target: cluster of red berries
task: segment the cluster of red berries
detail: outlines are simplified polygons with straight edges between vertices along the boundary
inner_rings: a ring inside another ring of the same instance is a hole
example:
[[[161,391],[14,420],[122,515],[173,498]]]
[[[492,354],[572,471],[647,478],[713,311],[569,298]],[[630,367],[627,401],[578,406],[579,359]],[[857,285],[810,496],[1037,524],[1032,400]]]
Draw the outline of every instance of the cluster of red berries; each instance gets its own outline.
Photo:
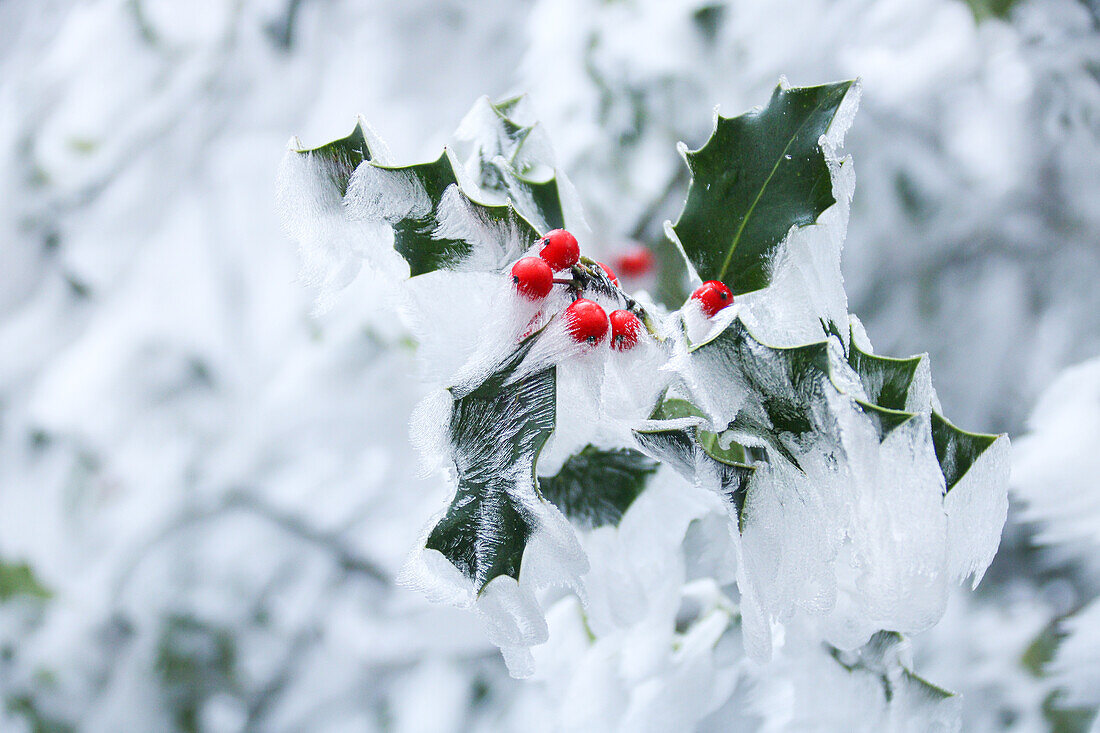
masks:
[[[524,257],[514,264],[511,270],[513,282],[519,293],[533,301],[547,297],[555,283],[553,272],[575,267],[580,260],[580,250],[576,238],[566,230],[557,229],[547,233],[540,241],[541,247],[538,257]],[[621,351],[629,350],[637,344],[642,322],[630,310],[615,310],[609,316],[600,305],[590,299],[576,298],[565,310],[565,321],[568,332],[576,342],[599,343],[611,328],[611,348]],[[602,263],[596,263],[601,267],[609,280],[617,287],[618,279],[610,268]],[[573,281],[556,281],[572,285]]]
[[[554,280],[554,272],[575,268],[580,260],[580,250],[576,238],[563,228],[549,231],[540,241],[541,247],[538,257],[525,257],[516,262],[511,269],[513,283],[520,294],[531,300],[540,300],[550,293],[555,283],[573,285],[576,280]],[[595,344],[602,340],[610,327],[612,348],[622,351],[629,350],[637,344],[642,322],[629,310],[615,310],[609,315],[594,301],[578,297],[565,310],[566,328],[575,341]],[[733,302],[732,291],[722,282],[711,280],[703,283],[690,297],[697,302],[708,319]],[[628,269],[637,270],[637,275],[646,272],[652,265],[652,256],[646,251],[645,255],[634,253],[633,261],[628,261]],[[607,265],[596,262],[615,286],[619,284],[617,277]]]

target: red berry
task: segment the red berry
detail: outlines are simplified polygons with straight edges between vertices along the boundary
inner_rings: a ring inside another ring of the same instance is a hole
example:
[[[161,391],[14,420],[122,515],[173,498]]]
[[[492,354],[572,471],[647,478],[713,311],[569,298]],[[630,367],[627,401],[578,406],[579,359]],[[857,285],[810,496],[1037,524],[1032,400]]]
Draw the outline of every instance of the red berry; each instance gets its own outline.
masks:
[[[511,269],[513,282],[520,293],[531,300],[536,300],[546,297],[552,289],[553,283],[553,274],[549,265],[539,257],[525,257],[516,262]]]
[[[593,301],[581,298],[573,302],[565,311],[566,326],[573,339],[578,342],[598,343],[608,331],[608,318],[602,307]]]
[[[605,272],[610,280],[617,286],[619,285],[619,281],[614,272],[610,267],[602,262],[596,262]]]
[[[541,240],[542,246],[539,255],[554,270],[563,270],[571,267],[579,261],[580,251],[576,238],[570,233],[563,229],[556,229],[547,233]]]
[[[633,278],[644,276],[652,270],[654,263],[654,257],[650,249],[641,245],[635,245],[625,252],[618,256],[616,260],[617,268],[624,276]]]
[[[631,349],[637,344],[639,331],[641,323],[635,314],[627,310],[620,309],[612,312],[609,316],[611,331],[611,347],[620,351],[625,351]]]
[[[691,298],[698,301],[704,314],[708,317],[712,317],[719,311],[733,303],[733,295],[729,288],[721,282],[712,280],[705,282],[692,293]]]

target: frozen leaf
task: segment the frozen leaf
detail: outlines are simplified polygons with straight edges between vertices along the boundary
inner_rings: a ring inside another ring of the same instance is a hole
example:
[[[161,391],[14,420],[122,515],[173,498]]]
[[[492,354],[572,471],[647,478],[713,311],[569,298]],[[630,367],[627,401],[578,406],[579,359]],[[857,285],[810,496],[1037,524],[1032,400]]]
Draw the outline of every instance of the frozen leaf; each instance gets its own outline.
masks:
[[[931,431],[938,463],[945,479],[944,509],[948,516],[948,562],[953,576],[959,582],[972,575],[975,588],[997,551],[1008,510],[1007,486],[1011,466],[1008,437],[970,433],[959,429],[933,410],[931,414]]]
[[[827,132],[853,82],[847,81],[822,86],[794,89],[777,86],[767,107],[732,118],[717,116],[713,135],[701,149],[683,152],[692,177],[687,199],[672,232],[701,279],[724,281],[736,295],[766,288],[770,281],[770,259],[792,227],[811,225],[834,201],[830,170],[819,141]]]
[[[494,103],[484,96],[471,109],[455,134],[458,139],[469,141],[471,149],[466,166],[468,172],[482,191],[494,193],[506,199],[529,221],[541,231],[565,227],[565,219],[557,174],[554,168],[550,147],[539,124],[519,121],[526,100],[522,97],[515,97]]]
[[[748,457],[746,449],[734,442],[723,449],[716,434],[703,429],[704,421],[695,407],[685,400],[673,398],[663,400],[655,410],[650,421],[639,426],[634,432],[635,440],[646,453],[667,464],[688,480],[703,488],[713,490],[726,501],[740,528],[743,509],[748,488],[755,468],[745,462]]]
[[[408,262],[412,277],[439,269],[497,270],[514,260],[539,237],[537,230],[509,204],[486,204],[473,200],[460,183],[455,163],[445,149],[436,161],[405,166],[382,166],[369,161],[358,168],[351,178],[345,202],[352,217],[367,221],[384,221],[394,229],[394,249]]]
[[[876,356],[855,338],[847,354],[839,333],[817,343],[778,348],[759,341],[736,315],[700,343],[679,348],[674,364],[711,429],[721,428],[715,440],[751,453],[753,469],[728,505],[741,533],[739,576],[747,648],[754,657],[768,657],[772,622],[788,620],[798,609],[821,615],[823,636],[846,648],[861,644],[878,628],[914,632],[927,628],[942,614],[948,581],[982,573],[993,556],[1004,520],[1004,448],[988,452],[972,471],[964,493],[945,497],[943,474],[933,444],[930,380],[924,359],[891,360]],[[703,418],[682,418],[659,435],[669,457],[676,444],[687,474],[698,466],[703,443],[699,435]],[[639,443],[653,447],[654,436],[640,434]]]
[[[555,368],[551,366],[526,374],[519,369],[538,338],[537,334],[524,341],[511,356],[480,384],[450,389],[454,399],[449,422],[451,451],[458,480],[456,494],[445,514],[429,533],[426,546],[440,552],[481,590],[490,581],[502,574],[518,579],[524,550],[536,525],[529,502],[538,500],[532,490],[536,458],[555,427]]]
[[[871,418],[881,439],[927,407],[926,369],[924,358],[890,359],[863,352],[854,343],[844,364],[839,338],[791,347],[773,347],[758,340],[739,317],[734,319],[727,327],[704,342],[690,347],[680,361],[695,395],[702,395],[701,401],[711,419],[731,433],[763,442],[798,465],[786,446],[787,438],[813,435],[820,438],[829,432],[829,420],[823,412],[828,396],[845,394],[859,411]]]
[[[540,493],[561,510],[567,517],[588,527],[597,527],[608,524],[617,524],[626,510],[645,488],[648,478],[657,470],[657,463],[640,452],[630,449],[605,450],[589,445],[568,459],[556,475],[539,479]]]
[[[849,364],[859,377],[869,402],[886,409],[899,411],[923,409],[928,403],[928,398],[917,381],[922,369],[926,369],[927,358],[922,355],[905,358],[895,358],[880,356],[861,349],[857,339],[853,337],[850,342],[848,360]]]
[[[367,260],[376,268],[399,277],[402,264],[390,248],[388,227],[377,221],[352,221],[343,202],[353,173],[364,161],[375,160],[385,147],[360,119],[350,135],[316,148],[305,148],[298,138],[293,138],[279,168],[276,190],[276,206],[284,231],[298,243],[304,281],[317,288],[317,307],[321,312],[331,305],[334,295],[353,281]]]
[[[952,490],[986,450],[993,446],[999,436],[993,435],[972,433],[959,429],[934,410],[932,416],[932,432],[937,458],[944,475],[948,493]]]
[[[888,716],[900,730],[919,721],[924,723],[928,730],[957,730],[959,725],[959,711],[956,695],[924,679],[913,672],[911,668],[909,642],[899,633],[881,630],[867,644],[855,651],[845,652],[833,648],[829,652],[841,666],[853,675],[865,675],[881,683],[883,697],[887,705]]]
[[[293,151],[297,154],[311,159],[324,170],[335,190],[343,197],[346,193],[351,176],[360,163],[372,159],[372,153],[367,138],[363,121],[359,120],[354,129],[347,137],[339,139],[313,149],[304,149],[299,146]]]

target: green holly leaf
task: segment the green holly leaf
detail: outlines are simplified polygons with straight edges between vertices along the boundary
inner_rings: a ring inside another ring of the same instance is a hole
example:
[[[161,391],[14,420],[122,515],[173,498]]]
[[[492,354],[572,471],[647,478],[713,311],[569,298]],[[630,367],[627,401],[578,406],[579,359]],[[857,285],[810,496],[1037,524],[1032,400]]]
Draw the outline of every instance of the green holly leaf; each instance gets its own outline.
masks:
[[[732,506],[738,521],[739,529],[743,529],[742,514],[750,483],[755,467],[745,462],[750,456],[746,449],[734,442],[723,449],[718,435],[702,429],[703,419],[699,410],[688,401],[677,398],[662,399],[651,416],[650,422],[632,432],[641,449],[657,460],[670,466],[686,479],[693,482],[701,480],[712,488]]]
[[[737,318],[711,340],[689,347],[693,368],[705,374],[718,375],[729,381],[730,389],[746,394],[748,398],[722,434],[744,443],[764,443],[770,453],[782,457],[799,468],[798,461],[785,444],[784,435],[798,437],[813,433],[823,433],[828,427],[818,423],[822,405],[826,404],[829,395],[847,394],[839,385],[845,381],[834,376],[829,353],[829,341],[823,341],[792,347],[772,347],[756,339],[741,319]],[[855,406],[871,418],[881,441],[893,430],[915,417],[914,413],[882,406],[850,395]],[[873,392],[880,396],[882,389]]]
[[[356,124],[355,128],[347,137],[336,140],[319,147],[311,149],[297,148],[295,152],[311,158],[323,168],[341,198],[346,194],[350,178],[360,163],[373,159],[361,119]]]
[[[932,411],[932,437],[936,455],[945,479],[946,491],[950,492],[985,451],[992,446],[999,436],[987,434],[971,433],[958,428],[937,412]]]
[[[25,563],[11,564],[0,561],[0,604],[18,596],[45,600],[52,596],[52,592],[39,582],[29,565]]]
[[[881,356],[861,350],[853,338],[849,343],[849,352],[848,361],[853,370],[857,373],[870,402],[878,406],[889,410],[904,411],[908,403],[918,369],[925,359],[924,355],[905,358],[894,358]]]
[[[476,103],[460,127],[459,135],[472,140],[471,167],[476,169],[477,183],[482,190],[494,192],[507,199],[519,213],[541,233],[566,226],[559,186],[552,163],[548,158],[549,146],[543,139],[538,124],[523,124],[514,118],[521,110],[524,97],[518,96],[494,103],[485,96]]]
[[[539,479],[539,485],[542,496],[555,505],[568,517],[586,527],[597,527],[609,524],[617,525],[624,513],[645,488],[649,478],[657,469],[658,463],[636,450],[626,449],[605,450],[589,445],[568,459],[556,475]]]
[[[697,369],[722,376],[730,380],[730,387],[746,391],[750,397],[738,415],[741,428],[762,438],[788,433],[798,436],[814,430],[811,414],[815,405],[823,403],[825,389],[836,389],[830,380],[828,343],[823,341],[795,347],[776,348],[766,345],[756,339],[741,319],[737,318],[713,338],[690,348],[691,357]]]
[[[470,266],[485,270],[499,269],[515,259],[538,238],[540,233],[509,204],[491,205],[475,201],[461,187],[450,154],[445,151],[433,162],[398,167],[384,166],[369,162],[359,168],[351,183],[348,198],[352,215],[379,216],[394,228],[394,249],[408,262],[412,277],[441,269],[462,269]]]
[[[828,646],[829,654],[845,669],[854,674],[866,674],[880,681],[887,703],[900,694],[904,694],[914,702],[936,705],[957,695],[915,674],[902,660],[907,656],[898,652],[898,647],[906,643],[905,636],[893,631],[878,631],[864,646],[852,651],[842,651],[834,647]]]
[[[880,442],[891,432],[910,420],[915,418],[917,414],[899,410],[892,410],[858,399],[853,400],[863,412],[869,416],[875,426]]]
[[[499,165],[506,179],[506,188],[513,206],[542,233],[555,229],[565,228],[565,221],[558,180],[554,177],[541,179],[525,176],[504,165]]]
[[[479,593],[490,580],[503,574],[518,579],[524,549],[537,523],[523,498],[527,490],[534,496],[536,459],[555,426],[556,373],[553,365],[525,375],[518,369],[540,334],[535,334],[525,340],[485,381],[471,387],[455,387],[450,390],[454,400],[449,425],[452,455],[458,481],[457,491],[444,517],[431,529],[426,546],[440,552],[462,573],[473,580]]]
[[[718,117],[711,137],[701,149],[683,152],[692,177],[684,207],[672,229],[685,255],[703,280],[718,280],[727,284],[736,295],[765,288],[769,283],[769,260],[792,226],[812,225],[821,213],[834,203],[829,167],[818,141],[833,121],[853,81],[814,87],[786,89],[779,84],[766,107],[732,118]]]
[[[733,441],[726,447],[722,447],[723,437],[716,433],[699,428],[696,433],[700,447],[709,455],[716,460],[737,464],[745,464],[750,461],[749,451],[743,446]],[[657,405],[651,415],[649,420],[675,420],[688,417],[699,418],[705,418],[701,410],[685,399],[673,397],[659,400]]]

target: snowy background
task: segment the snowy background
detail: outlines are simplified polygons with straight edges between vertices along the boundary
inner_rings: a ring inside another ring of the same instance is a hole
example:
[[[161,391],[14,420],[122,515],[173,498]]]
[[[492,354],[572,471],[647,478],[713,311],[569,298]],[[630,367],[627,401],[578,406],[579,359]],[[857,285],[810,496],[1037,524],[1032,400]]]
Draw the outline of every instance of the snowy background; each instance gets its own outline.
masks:
[[[407,422],[426,391],[409,327],[383,304],[385,287],[366,270],[320,314],[274,211],[276,171],[292,134],[311,146],[346,135],[362,113],[400,161],[432,160],[477,97],[526,92],[580,196],[600,258],[641,240],[670,261],[660,224],[677,213],[687,182],[674,143],[702,144],[716,105],[728,116],[764,102],[780,74],[799,86],[861,76],[863,101],[846,143],[858,176],[843,264],[849,303],[882,354],[929,353],[943,409],[960,426],[1013,436],[1013,501],[1001,551],[976,593],[956,593],[942,622],[910,640],[913,669],[955,693],[964,730],[1087,731],[1100,698],[1100,227],[1100,6],[1084,0],[695,0],[382,1],[300,0],[8,0],[0,3],[0,731],[723,730],[884,730],[873,693],[825,654],[755,667],[725,628],[735,612],[722,604],[722,525],[713,507],[671,501],[655,483],[614,538],[591,537],[588,553],[645,568],[654,613],[594,644],[568,597],[550,611],[552,635],[532,680],[514,680],[472,616],[395,587],[393,579],[448,486],[419,476]],[[661,665],[640,658],[685,620],[694,620]],[[677,306],[674,280],[652,287]]]

